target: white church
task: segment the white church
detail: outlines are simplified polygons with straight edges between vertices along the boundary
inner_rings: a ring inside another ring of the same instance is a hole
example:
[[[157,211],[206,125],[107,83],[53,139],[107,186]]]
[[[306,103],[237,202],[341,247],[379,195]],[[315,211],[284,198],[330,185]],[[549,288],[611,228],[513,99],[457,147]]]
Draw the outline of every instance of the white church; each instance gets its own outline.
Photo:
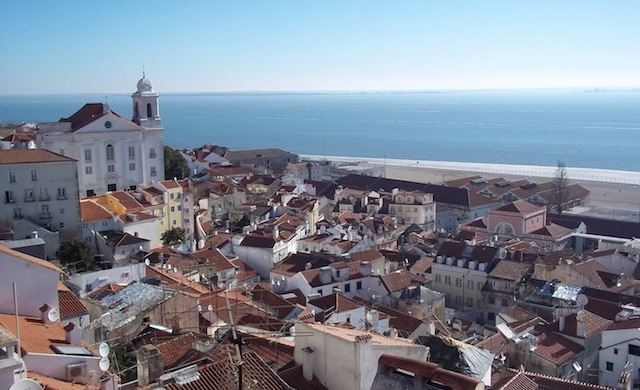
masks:
[[[81,198],[103,194],[108,191],[125,190],[133,190],[140,186],[150,186],[152,182],[164,180],[163,128],[159,112],[158,95],[153,89],[152,82],[144,76],[137,82],[137,91],[132,94],[133,115],[131,120],[126,119],[111,110],[107,103],[88,103],[70,117],[61,119],[57,122],[39,124],[37,129],[36,144],[38,148],[49,150],[77,160],[79,189]]]

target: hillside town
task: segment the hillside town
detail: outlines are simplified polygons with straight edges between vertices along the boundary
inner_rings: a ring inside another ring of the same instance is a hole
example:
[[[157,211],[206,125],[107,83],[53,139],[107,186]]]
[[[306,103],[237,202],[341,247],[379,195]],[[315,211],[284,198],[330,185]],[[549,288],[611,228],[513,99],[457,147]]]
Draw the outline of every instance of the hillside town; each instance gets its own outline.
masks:
[[[0,216],[0,390],[28,380],[44,389],[283,389],[413,389],[570,390],[640,388],[640,239],[640,223],[584,216],[565,212],[590,203],[590,190],[566,178],[560,165],[556,177],[547,181],[475,175],[434,183],[387,178],[383,167],[303,160],[298,154],[268,145],[258,150],[236,150],[211,143],[187,150],[175,150],[163,143],[164,126],[160,115],[159,96],[144,73],[132,94],[132,113],[115,113],[107,103],[88,103],[56,122],[17,125],[0,140],[0,178],[3,194]]]

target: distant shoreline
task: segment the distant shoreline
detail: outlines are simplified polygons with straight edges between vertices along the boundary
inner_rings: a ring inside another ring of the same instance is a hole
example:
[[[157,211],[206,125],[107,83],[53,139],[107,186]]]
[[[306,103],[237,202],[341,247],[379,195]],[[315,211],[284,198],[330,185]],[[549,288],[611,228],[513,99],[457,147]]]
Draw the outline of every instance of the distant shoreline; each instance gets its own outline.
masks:
[[[544,166],[522,165],[477,163],[402,159],[359,157],[307,155],[302,153],[301,160],[327,161],[346,163],[363,163],[380,166],[390,166],[443,171],[456,171],[468,173],[482,173],[496,175],[502,175],[526,177],[553,178],[557,170],[556,166]],[[640,185],[640,172],[632,171],[626,171],[592,168],[580,168],[566,166],[567,177],[572,180],[636,185]]]

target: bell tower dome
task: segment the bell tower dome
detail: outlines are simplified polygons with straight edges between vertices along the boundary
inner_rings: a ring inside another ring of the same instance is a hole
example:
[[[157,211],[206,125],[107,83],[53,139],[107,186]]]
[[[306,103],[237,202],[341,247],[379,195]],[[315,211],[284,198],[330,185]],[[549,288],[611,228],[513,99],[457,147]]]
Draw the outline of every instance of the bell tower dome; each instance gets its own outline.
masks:
[[[158,94],[153,91],[153,86],[150,80],[146,78],[144,68],[142,77],[137,84],[137,90],[132,94],[133,112],[132,121],[141,126],[147,128],[162,128],[161,119],[159,113]]]

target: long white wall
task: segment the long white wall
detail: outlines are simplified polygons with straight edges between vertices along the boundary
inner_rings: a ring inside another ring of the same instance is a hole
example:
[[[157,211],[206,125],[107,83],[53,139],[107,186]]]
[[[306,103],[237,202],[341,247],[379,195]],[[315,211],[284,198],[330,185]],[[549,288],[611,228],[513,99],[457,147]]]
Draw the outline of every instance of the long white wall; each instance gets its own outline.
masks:
[[[334,156],[306,155],[300,155],[301,160],[325,161],[354,163],[361,162],[370,164],[432,169],[498,174],[528,177],[554,177],[557,167],[553,166],[543,166],[521,165],[476,163],[418,160],[360,157]],[[640,172],[630,171],[622,171],[602,169],[566,167],[567,177],[573,180],[596,181],[640,185]]]

